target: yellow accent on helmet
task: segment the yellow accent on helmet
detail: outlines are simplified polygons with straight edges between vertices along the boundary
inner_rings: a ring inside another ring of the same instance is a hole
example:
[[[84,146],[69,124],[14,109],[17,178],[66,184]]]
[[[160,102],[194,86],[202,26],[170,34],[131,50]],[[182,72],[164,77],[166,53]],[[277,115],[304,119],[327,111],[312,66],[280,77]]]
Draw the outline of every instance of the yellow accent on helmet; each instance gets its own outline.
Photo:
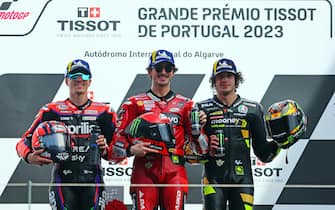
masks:
[[[268,133],[273,140],[277,142],[280,147],[285,149],[288,148],[296,142],[304,133],[306,131],[307,121],[306,117],[301,107],[295,101],[288,99],[274,103],[269,107],[265,117]]]
[[[281,112],[276,112],[278,113],[272,113],[271,116],[272,119],[275,119],[283,116]]]
[[[72,62],[74,61],[70,61],[67,66],[67,72],[70,72],[71,70]]]
[[[288,108],[286,112],[282,114],[284,115],[283,116],[289,115],[293,114],[297,112],[297,109],[295,105],[291,102],[288,103]]]
[[[216,71],[217,67],[219,61],[216,61],[213,65],[213,75],[216,75]]]
[[[152,53],[151,60],[152,58],[152,63],[156,61],[156,59],[157,51],[153,51]]]

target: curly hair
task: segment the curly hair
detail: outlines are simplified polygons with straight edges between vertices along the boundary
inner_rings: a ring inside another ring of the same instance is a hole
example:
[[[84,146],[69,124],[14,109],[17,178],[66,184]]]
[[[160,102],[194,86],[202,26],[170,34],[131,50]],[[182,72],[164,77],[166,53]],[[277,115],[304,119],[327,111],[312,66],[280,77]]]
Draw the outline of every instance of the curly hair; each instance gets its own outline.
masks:
[[[237,74],[234,74],[235,78],[235,88],[237,89],[245,80],[241,72],[237,72]],[[215,77],[211,77],[209,82],[211,83],[211,88],[213,88],[214,90],[215,86],[215,78],[217,77],[213,76]]]

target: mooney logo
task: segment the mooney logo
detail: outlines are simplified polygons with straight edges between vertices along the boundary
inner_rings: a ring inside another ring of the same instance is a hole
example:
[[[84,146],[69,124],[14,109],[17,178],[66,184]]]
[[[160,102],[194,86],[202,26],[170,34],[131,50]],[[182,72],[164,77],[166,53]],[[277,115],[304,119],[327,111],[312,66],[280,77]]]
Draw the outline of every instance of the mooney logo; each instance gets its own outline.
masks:
[[[0,36],[23,36],[27,35],[32,32],[47,5],[51,0],[32,1],[15,0],[10,1],[0,1]]]

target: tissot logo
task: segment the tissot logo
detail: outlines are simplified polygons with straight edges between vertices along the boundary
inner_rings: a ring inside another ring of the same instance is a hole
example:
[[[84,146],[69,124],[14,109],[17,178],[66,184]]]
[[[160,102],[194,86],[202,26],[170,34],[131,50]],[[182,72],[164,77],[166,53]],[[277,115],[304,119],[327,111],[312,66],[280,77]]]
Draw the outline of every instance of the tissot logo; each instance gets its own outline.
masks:
[[[33,3],[28,1],[18,0],[9,0],[5,1],[0,1],[0,36],[23,36],[27,35],[32,32],[43,12],[47,5],[51,0],[45,0],[37,1]]]
[[[100,7],[77,7],[76,15],[76,19],[57,20],[58,25],[60,26],[60,30],[63,32],[107,32],[105,31],[112,32],[116,32],[120,23],[120,21],[118,20],[114,20],[106,19],[106,17],[101,18],[101,12],[102,12]]]
[[[99,18],[100,16],[100,8],[98,7],[78,7],[77,11],[78,13],[78,17],[86,18],[90,17],[88,18]]]

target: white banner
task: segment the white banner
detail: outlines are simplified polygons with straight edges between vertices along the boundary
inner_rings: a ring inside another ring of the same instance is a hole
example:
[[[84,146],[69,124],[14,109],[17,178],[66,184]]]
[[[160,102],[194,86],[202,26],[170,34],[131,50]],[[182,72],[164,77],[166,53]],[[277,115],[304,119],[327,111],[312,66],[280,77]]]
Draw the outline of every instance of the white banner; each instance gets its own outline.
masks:
[[[93,1],[67,0],[45,1],[0,1],[0,39],[1,47],[0,54],[1,62],[0,75],[12,73],[50,73],[61,74],[65,72],[66,65],[71,59],[80,58],[88,61],[91,66],[93,77],[91,90],[95,100],[110,102],[112,107],[118,108],[137,74],[144,74],[150,53],[158,49],[166,49],[174,53],[178,74],[206,74],[193,99],[197,101],[212,97],[212,92],[208,80],[215,60],[224,57],[233,59],[246,80],[238,90],[239,95],[253,100],[260,101],[275,75],[334,75],[335,67],[334,63],[335,47],[333,31],[333,1],[299,1],[271,0],[267,1],[257,0],[244,1],[198,0],[174,0],[166,1],[148,0],[144,1],[136,0],[113,1],[109,0]],[[264,165],[253,156],[253,167],[256,184],[255,204],[274,205],[308,143],[308,138],[297,143],[288,153],[283,152],[271,163]],[[103,161],[105,182],[113,184],[128,185],[131,172],[132,158],[119,165],[112,165]],[[18,163],[18,159],[6,159],[15,153],[12,141],[9,145],[2,138],[1,160],[6,160],[10,164],[1,164],[5,172],[1,176],[1,182],[8,182],[14,167]],[[334,141],[334,134],[327,133],[333,123],[334,117],[333,108],[334,98],[326,110],[331,115],[323,115],[314,136]],[[68,95],[68,88],[62,84],[53,100],[65,99]],[[130,204],[131,200],[127,190],[124,191],[125,203]],[[288,164],[284,162],[286,154],[290,160]],[[279,206],[275,209],[284,209]]]

